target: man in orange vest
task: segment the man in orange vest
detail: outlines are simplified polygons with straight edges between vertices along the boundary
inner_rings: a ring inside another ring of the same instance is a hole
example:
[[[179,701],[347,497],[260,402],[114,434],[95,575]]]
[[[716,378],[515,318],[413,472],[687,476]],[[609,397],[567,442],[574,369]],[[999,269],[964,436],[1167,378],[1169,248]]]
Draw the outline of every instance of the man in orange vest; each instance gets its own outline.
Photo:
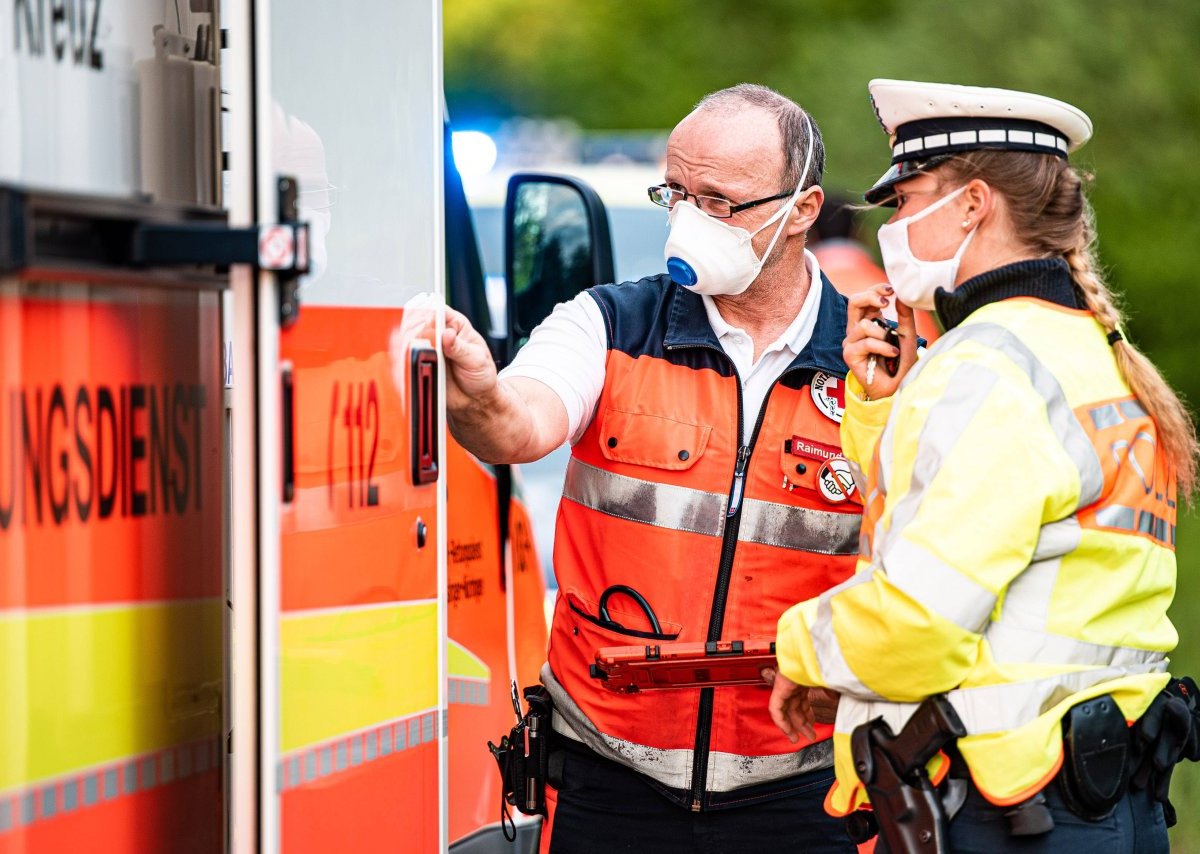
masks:
[[[831,778],[830,726],[821,723],[793,745],[772,725],[761,687],[722,687],[630,694],[610,693],[588,675],[597,647],[655,642],[772,638],[778,616],[789,604],[817,595],[850,575],[858,548],[861,501],[840,450],[839,427],[844,407],[846,305],[803,244],[822,204],[823,145],[816,124],[800,106],[767,88],[745,84],[706,96],[669,136],[664,183],[650,189],[651,201],[668,209],[667,273],[630,283],[597,286],[558,307],[499,378],[485,342],[460,314],[449,312],[443,345],[447,360],[447,408],[454,437],[481,459],[493,462],[532,462],[569,440],[573,446],[558,517],[554,559],[559,589],[542,680],[553,699],[556,746],[551,758],[551,852],[802,850],[812,852],[855,850],[841,827],[821,809]],[[814,693],[811,702],[831,705],[834,699]]]

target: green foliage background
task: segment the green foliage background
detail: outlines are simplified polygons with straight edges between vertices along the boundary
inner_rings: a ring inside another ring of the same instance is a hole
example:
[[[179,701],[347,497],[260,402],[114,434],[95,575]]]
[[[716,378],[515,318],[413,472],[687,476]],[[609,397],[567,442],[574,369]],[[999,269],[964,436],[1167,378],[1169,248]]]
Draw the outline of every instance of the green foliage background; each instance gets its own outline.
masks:
[[[572,118],[587,129],[669,129],[706,92],[747,80],[772,86],[809,108],[823,129],[828,153],[826,188],[859,191],[887,167],[887,144],[869,106],[865,84],[873,77],[920,79],[1033,90],[1074,103],[1092,116],[1097,136],[1072,159],[1095,177],[1091,195],[1098,217],[1101,256],[1111,282],[1125,297],[1130,337],[1151,355],[1187,400],[1200,402],[1200,276],[1200,228],[1194,208],[1200,183],[1200,1],[1173,0],[719,0],[444,0],[446,90],[451,114],[460,126],[516,115]],[[1200,675],[1200,524],[1192,515],[1181,520],[1178,542],[1180,589],[1172,614],[1182,637],[1172,669]],[[1200,852],[1200,766],[1181,767],[1172,791],[1182,819],[1172,836],[1175,850]]]

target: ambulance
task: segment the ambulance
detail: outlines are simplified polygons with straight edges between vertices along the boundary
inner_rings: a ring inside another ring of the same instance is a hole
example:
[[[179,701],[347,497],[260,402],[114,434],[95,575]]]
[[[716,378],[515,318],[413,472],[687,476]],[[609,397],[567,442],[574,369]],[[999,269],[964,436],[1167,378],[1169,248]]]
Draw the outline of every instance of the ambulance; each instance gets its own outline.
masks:
[[[537,850],[538,824],[519,820],[514,844],[502,836],[500,778],[487,746],[515,723],[510,684],[532,684],[545,653],[544,586],[518,471],[480,463],[452,440],[446,426],[440,332],[446,303],[466,313],[478,329],[493,329],[471,216],[452,158],[442,89],[440,4],[431,0],[10,0],[0,18],[0,852],[480,852]],[[491,343],[501,364],[555,303],[613,274],[604,206],[580,181],[524,174],[511,179],[506,207],[507,322]]]

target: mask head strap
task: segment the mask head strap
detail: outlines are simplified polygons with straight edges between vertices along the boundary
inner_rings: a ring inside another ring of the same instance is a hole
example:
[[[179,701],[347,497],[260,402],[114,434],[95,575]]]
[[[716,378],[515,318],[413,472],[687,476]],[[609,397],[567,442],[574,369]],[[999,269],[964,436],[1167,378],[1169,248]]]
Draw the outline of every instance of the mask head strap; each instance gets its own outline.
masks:
[[[787,202],[758,229],[750,235],[753,236],[760,232],[778,219],[781,220],[773,237],[758,264],[759,269],[769,257],[786,223],[786,216],[795,205],[799,197],[805,190],[805,186],[811,163],[814,146],[814,136],[811,121],[806,112],[805,118],[808,140],[806,158],[800,179],[795,190]]]

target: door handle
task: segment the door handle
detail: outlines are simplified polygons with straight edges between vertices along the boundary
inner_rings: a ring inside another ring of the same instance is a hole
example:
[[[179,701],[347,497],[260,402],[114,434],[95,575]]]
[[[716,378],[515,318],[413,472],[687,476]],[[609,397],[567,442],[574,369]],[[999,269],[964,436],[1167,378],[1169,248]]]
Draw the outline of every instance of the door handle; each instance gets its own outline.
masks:
[[[436,349],[422,347],[411,350],[410,400],[412,417],[410,440],[412,477],[414,485],[426,484],[437,481],[439,475],[438,456],[438,359]]]
[[[294,497],[295,485],[295,429],[294,406],[294,385],[293,368],[290,363],[283,363],[281,373],[281,416],[282,438],[281,444],[282,496],[284,503],[291,503]]]

